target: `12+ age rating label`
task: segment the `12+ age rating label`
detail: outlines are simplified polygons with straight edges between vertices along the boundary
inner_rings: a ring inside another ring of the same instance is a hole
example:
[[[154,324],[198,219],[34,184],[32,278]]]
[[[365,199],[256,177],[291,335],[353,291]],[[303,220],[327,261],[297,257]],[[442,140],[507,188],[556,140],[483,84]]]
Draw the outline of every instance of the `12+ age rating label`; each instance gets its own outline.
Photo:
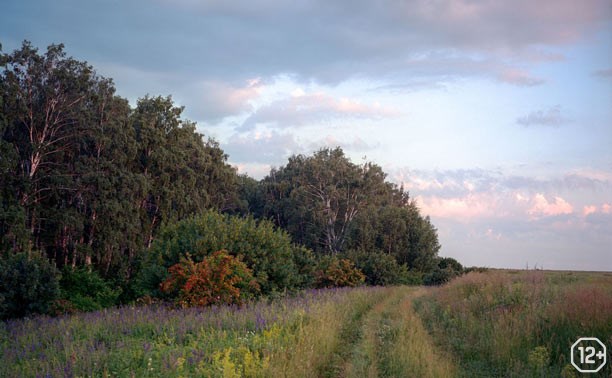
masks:
[[[581,337],[571,347],[571,363],[580,373],[594,373],[598,372],[606,365],[607,359],[607,354],[606,345],[597,338],[593,337]]]

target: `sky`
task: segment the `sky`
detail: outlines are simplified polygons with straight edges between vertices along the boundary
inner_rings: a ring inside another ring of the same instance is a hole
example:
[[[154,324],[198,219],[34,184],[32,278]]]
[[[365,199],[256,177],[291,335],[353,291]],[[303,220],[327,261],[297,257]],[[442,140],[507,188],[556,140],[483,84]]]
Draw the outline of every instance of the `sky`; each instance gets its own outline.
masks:
[[[0,13],[0,41],[4,52],[11,52],[27,39],[43,51],[51,43],[63,43],[69,55],[92,64],[99,75],[114,79],[118,94],[133,103],[146,95],[171,95],[177,104],[185,106],[184,117],[197,122],[200,133],[216,139],[238,170],[260,180],[274,167],[283,166],[291,154],[310,154],[321,148],[340,146],[355,163],[371,161],[384,168],[389,180],[403,186],[438,230],[442,256],[454,257],[467,266],[612,271],[612,2],[600,0],[413,0],[290,1],[270,0],[231,1],[211,0],[49,0],[5,0]]]

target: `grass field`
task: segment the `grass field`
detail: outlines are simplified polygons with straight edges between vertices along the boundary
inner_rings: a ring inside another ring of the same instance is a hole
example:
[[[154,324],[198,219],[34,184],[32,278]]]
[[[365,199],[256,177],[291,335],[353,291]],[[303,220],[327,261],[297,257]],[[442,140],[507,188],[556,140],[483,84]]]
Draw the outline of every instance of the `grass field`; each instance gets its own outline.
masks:
[[[570,347],[580,336],[596,337],[608,345],[608,353],[612,344],[612,273],[545,272],[541,271],[491,271],[484,273],[473,273],[463,276],[417,300],[415,306],[438,346],[455,357],[459,367],[460,376],[473,377],[503,376],[508,377],[572,377],[577,373],[570,363]],[[612,376],[612,364],[608,363],[598,375],[589,375],[607,377]]]
[[[374,377],[571,376],[575,373],[569,362],[569,346],[580,336],[595,336],[612,345],[612,274],[557,272],[492,271],[484,273],[471,273],[439,288],[403,287],[340,289],[309,291],[294,297],[254,303],[239,307],[220,307],[180,310],[157,306],[126,307],[57,318],[40,317],[2,323],[0,327],[0,377],[72,376],[169,377]],[[612,371],[609,363],[598,376],[610,376]]]

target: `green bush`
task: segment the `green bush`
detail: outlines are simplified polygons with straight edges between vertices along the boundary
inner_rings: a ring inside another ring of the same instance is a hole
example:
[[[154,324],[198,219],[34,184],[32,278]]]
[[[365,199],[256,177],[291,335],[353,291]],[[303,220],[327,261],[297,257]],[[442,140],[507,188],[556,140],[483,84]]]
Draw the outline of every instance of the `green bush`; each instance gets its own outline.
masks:
[[[482,273],[489,271],[489,268],[485,267],[481,267],[474,266],[470,267],[464,268],[463,272],[466,274],[471,272],[475,272]]]
[[[463,266],[456,260],[452,258],[447,257],[443,258],[438,258],[437,265],[434,269],[423,276],[423,283],[426,285],[441,285],[448,282],[452,279],[463,274],[464,270]]]
[[[350,251],[342,256],[354,263],[356,267],[364,273],[365,277],[365,282],[369,285],[382,285],[421,284],[420,275],[416,275],[412,272],[404,265],[400,265],[392,255],[380,252]]]
[[[452,270],[447,268],[443,269],[436,267],[434,270],[428,273],[423,276],[423,284],[431,286],[436,285],[441,285],[450,281],[457,274]]]
[[[320,288],[341,287],[355,287],[364,283],[365,279],[365,275],[350,261],[346,259],[341,259],[334,256],[325,256],[320,262],[317,270],[315,274],[316,278],[316,287]]]
[[[160,296],[159,285],[166,277],[169,267],[176,264],[189,252],[194,262],[200,262],[215,251],[226,250],[233,256],[241,256],[242,260],[252,272],[260,287],[262,294],[295,289],[307,284],[309,252],[302,248],[293,245],[288,234],[277,228],[268,220],[257,221],[251,217],[244,218],[220,213],[210,210],[198,215],[163,227],[143,263],[143,267],[135,282],[134,292],[139,296],[149,295]]]
[[[61,293],[61,298],[68,301],[72,304],[74,309],[81,311],[92,311],[113,306],[118,304],[118,299],[121,293],[121,288],[113,288],[112,284],[106,281],[99,276],[97,272],[84,268],[76,268],[66,267],[62,272],[62,277],[60,281]]]
[[[439,259],[438,263],[438,267],[441,269],[449,269],[457,273],[458,275],[463,273],[464,269],[461,263],[459,263],[456,259],[448,257],[444,257]]]
[[[60,274],[55,267],[48,259],[37,252],[12,254],[0,262],[0,318],[4,319],[27,316],[33,314],[44,314],[48,312],[50,304],[57,299],[60,293],[58,279]]]
[[[292,250],[292,256],[296,269],[296,273],[293,278],[292,286],[301,289],[312,288],[315,284],[315,274],[318,262],[317,258],[313,252],[313,251],[306,247],[301,245],[293,245]]]

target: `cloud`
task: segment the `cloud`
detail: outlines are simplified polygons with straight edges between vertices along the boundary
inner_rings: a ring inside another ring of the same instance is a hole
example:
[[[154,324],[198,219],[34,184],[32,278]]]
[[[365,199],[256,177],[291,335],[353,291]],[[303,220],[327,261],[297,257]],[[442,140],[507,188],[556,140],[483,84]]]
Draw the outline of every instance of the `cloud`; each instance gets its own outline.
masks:
[[[521,175],[506,173],[501,169],[489,170],[483,169],[429,170],[402,168],[389,168],[390,176],[392,180],[403,185],[406,189],[416,193],[432,195],[449,198],[467,195],[471,193],[486,193],[490,192],[503,193],[515,193],[515,198],[524,200],[529,196],[537,193],[560,192],[574,192],[587,193],[592,196],[599,195],[604,196],[612,190],[612,176],[609,172],[590,169],[581,169],[555,174],[549,177],[536,177],[525,174]]]
[[[505,179],[500,172],[480,169],[438,170],[423,170],[403,169],[392,169],[391,176],[394,181],[402,184],[407,191],[418,193],[424,193],[445,198],[450,198],[466,196],[472,193],[484,193],[489,191],[496,190]]]
[[[423,215],[429,215],[438,232],[442,246],[441,255],[455,257],[465,264],[487,265],[499,267],[524,267],[527,262],[532,266],[536,263],[550,269],[574,269],[607,270],[612,269],[612,260],[609,251],[612,240],[612,174],[606,170],[586,169],[575,169],[557,172],[548,171],[545,177],[540,169],[521,166],[518,172],[510,168],[482,169],[432,170],[401,168],[386,168],[392,181],[403,185],[415,200]],[[575,256],[577,250],[581,251],[580,257]]]
[[[252,163],[272,165],[275,164],[283,164],[289,155],[302,152],[303,149],[296,139],[294,135],[290,133],[281,133],[276,131],[264,130],[232,135],[227,142],[221,144],[221,147],[228,153],[230,162],[236,164],[243,164]]]
[[[326,147],[334,148],[335,147],[341,147],[344,151],[363,152],[370,151],[375,149],[381,146],[377,143],[369,143],[357,136],[346,138],[337,137],[330,135],[328,135],[324,138],[313,142],[309,144],[310,150],[317,150]]]
[[[612,214],[612,206],[608,203],[603,203],[603,204],[599,206],[595,205],[588,205],[583,207],[583,211],[582,213],[585,217],[590,215],[591,214]]]
[[[311,124],[318,124],[341,119],[361,119],[376,120],[386,118],[396,117],[401,113],[391,108],[382,106],[378,104],[369,105],[347,98],[335,98],[322,92],[306,94],[301,91],[295,91],[291,96],[257,108],[242,124],[239,130],[244,131],[252,130],[258,125],[265,125],[269,127],[278,128],[298,127]]]
[[[543,126],[558,127],[568,122],[568,119],[562,115],[561,108],[558,104],[555,106],[545,110],[539,110],[531,112],[524,116],[517,118],[516,123],[522,125],[526,127],[535,126]]]
[[[250,79],[244,85],[236,86],[226,82],[218,81],[205,81],[194,84],[190,90],[195,94],[187,101],[191,102],[190,111],[197,115],[199,119],[203,119],[210,123],[215,123],[226,117],[252,111],[251,101],[259,97],[264,86],[260,79]]]
[[[259,180],[263,178],[270,173],[271,169],[272,169],[272,165],[263,163],[256,163],[244,162],[242,163],[238,163],[232,164],[236,167],[238,174],[246,174],[250,177]]]
[[[612,213],[609,194],[612,190],[612,179],[605,174],[597,171],[571,172],[554,176],[547,179],[505,174],[501,171],[480,169],[439,171],[423,170],[395,169],[390,172],[390,179],[403,186],[416,200],[424,213],[436,219],[452,219],[458,222],[472,221],[476,219],[504,219],[511,221],[527,223],[566,215],[574,217],[578,223],[583,222],[585,217],[595,213],[599,214]]]
[[[321,0],[293,3],[277,0],[256,0],[238,3],[223,1],[167,0],[122,2],[120,11],[100,1],[83,6],[73,0],[59,0],[51,3],[43,1],[14,4],[0,16],[0,25],[23,33],[45,27],[47,42],[62,41],[80,56],[88,56],[95,61],[110,59],[125,66],[138,67],[157,72],[189,72],[196,83],[217,80],[223,82],[244,81],[256,76],[268,79],[281,74],[291,74],[307,82],[338,83],[357,76],[378,79],[400,76],[404,78],[441,76],[446,78],[464,74],[458,61],[490,62],[510,69],[505,73],[483,69],[478,74],[521,85],[532,85],[540,81],[529,73],[530,64],[542,59],[559,58],[556,47],[578,41],[602,29],[612,17],[608,0],[485,1],[457,0],[368,1],[332,2]],[[441,58],[438,65],[411,65],[413,58],[434,53]]]
[[[583,209],[583,213],[582,211],[583,216],[588,216],[588,215],[596,212],[597,211],[597,207],[592,205],[588,205],[590,206],[584,206]]]
[[[420,196],[415,197],[418,206],[423,214],[436,218],[444,218],[453,219],[460,222],[468,221],[475,218],[491,217],[495,215],[495,199],[491,196],[479,194],[473,194],[462,197],[444,198],[433,196]]]
[[[196,80],[191,75],[177,72],[169,73],[134,68],[113,63],[100,63],[96,65],[98,73],[104,76],[112,76],[122,95],[126,97],[133,103],[139,98],[147,94],[154,96],[173,94],[173,98],[180,104],[186,106],[186,111],[190,117],[213,124],[218,122],[226,117],[248,112],[253,110],[252,102],[260,97],[267,85],[259,78],[253,78],[239,82],[214,79]]]
[[[550,201],[542,194],[538,192],[532,200],[533,206],[526,212],[530,215],[536,218],[544,216],[553,216],[565,214],[573,214],[573,206],[561,197],[556,196]]]
[[[516,69],[506,69],[501,71],[498,75],[498,79],[503,82],[520,86],[535,86],[543,84],[545,81],[539,78],[533,77],[528,73],[522,70]]]
[[[592,73],[593,76],[601,78],[608,79],[612,78],[612,68],[608,68],[608,69],[597,70]]]

